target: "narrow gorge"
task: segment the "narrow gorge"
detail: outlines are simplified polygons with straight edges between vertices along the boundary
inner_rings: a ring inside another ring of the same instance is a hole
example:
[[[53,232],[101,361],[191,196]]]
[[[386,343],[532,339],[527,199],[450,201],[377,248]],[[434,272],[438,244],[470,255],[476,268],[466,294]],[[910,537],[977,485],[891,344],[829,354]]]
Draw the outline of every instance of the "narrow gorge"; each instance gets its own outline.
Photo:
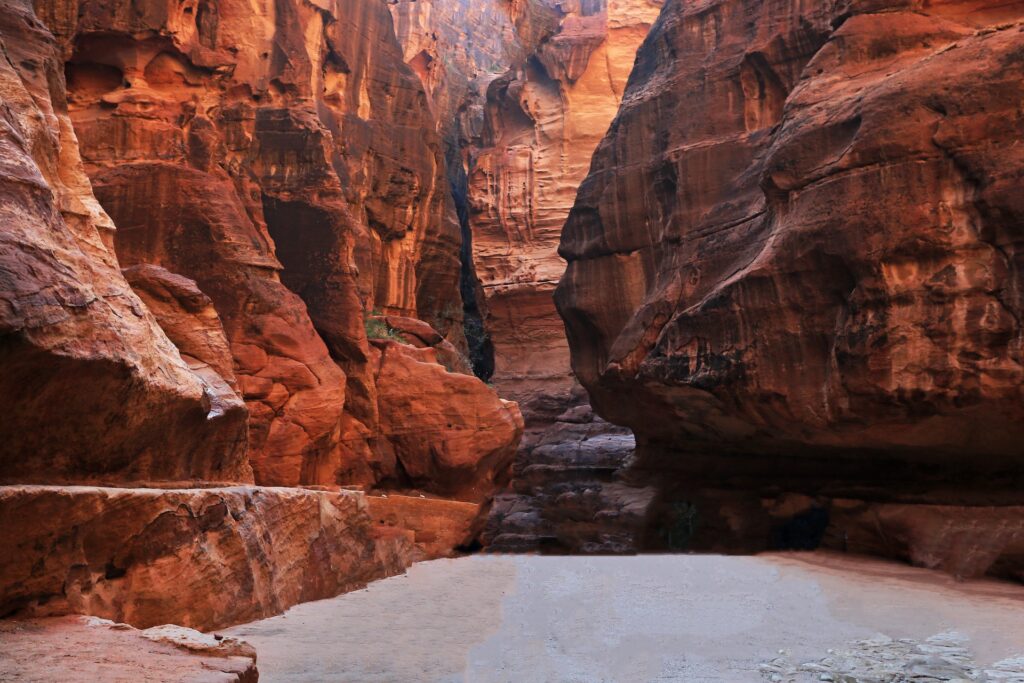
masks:
[[[5,0],[0,3],[0,596],[0,681],[99,680],[194,681],[883,681],[1024,680],[1024,188],[1024,2],[867,0]]]

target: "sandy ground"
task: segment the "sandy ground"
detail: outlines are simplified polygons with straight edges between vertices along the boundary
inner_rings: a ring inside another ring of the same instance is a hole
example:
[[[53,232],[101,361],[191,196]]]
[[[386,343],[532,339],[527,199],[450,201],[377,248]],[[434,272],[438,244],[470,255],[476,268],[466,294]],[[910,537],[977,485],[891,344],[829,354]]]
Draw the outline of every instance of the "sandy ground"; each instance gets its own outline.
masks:
[[[261,681],[404,682],[408,681],[541,682],[742,681],[892,681],[980,680],[1024,683],[1024,641],[1024,587],[994,582],[956,583],[943,575],[893,564],[838,555],[805,554],[750,557],[691,556],[589,557],[479,556],[417,564],[407,573],[335,599],[300,605],[284,615],[230,630],[256,646]]]

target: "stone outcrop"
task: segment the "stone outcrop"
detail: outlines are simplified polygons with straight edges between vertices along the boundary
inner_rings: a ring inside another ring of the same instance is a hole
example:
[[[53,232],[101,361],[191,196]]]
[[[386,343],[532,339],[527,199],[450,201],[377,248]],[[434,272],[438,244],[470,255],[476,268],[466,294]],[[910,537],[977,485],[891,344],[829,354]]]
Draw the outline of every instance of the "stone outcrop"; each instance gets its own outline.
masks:
[[[452,556],[472,549],[480,533],[484,518],[481,514],[481,504],[441,499],[423,496],[412,496],[392,494],[383,494],[368,497],[369,510],[374,523],[384,528],[400,531],[415,547],[413,558],[417,560],[429,560]]]
[[[569,406],[573,383],[564,328],[553,306],[552,294],[566,264],[556,253],[561,231],[596,148],[617,110],[638,47],[660,11],[661,2],[652,0],[558,3],[556,20],[540,21],[522,13],[518,25],[527,54],[489,85],[479,134],[471,143],[468,196],[475,272],[481,283],[486,313],[485,324],[494,346],[494,383],[505,396],[520,402],[529,418],[552,420]],[[534,3],[543,8],[556,8],[556,3]]]
[[[93,195],[78,155],[78,144],[66,110],[62,80],[63,67],[53,37],[36,18],[28,2],[13,1],[0,10],[0,33],[4,58],[0,60],[0,223],[0,358],[3,420],[0,425],[0,482],[57,482],[101,479],[243,481],[252,480],[245,457],[245,426],[232,411],[217,408],[217,392],[188,366],[119,271],[112,247],[113,224]]]
[[[280,3],[274,19],[229,6],[154,2],[152,13],[131,13],[127,4],[81,1],[73,13],[59,3],[44,3],[44,15],[66,44],[71,112],[98,198],[119,226],[115,242],[122,265],[155,264],[195,281],[220,314],[233,353],[238,383],[249,408],[250,456],[259,483],[374,483],[395,476],[383,465],[388,459],[364,317],[370,311],[425,318],[456,348],[465,348],[458,283],[460,236],[448,188],[442,149],[417,76],[405,65],[384,3],[333,3],[322,10],[296,1]]]
[[[657,490],[652,486],[632,485],[619,475],[634,453],[634,439],[629,430],[611,425],[600,418],[584,403],[568,410],[551,424],[527,430],[513,468],[510,489],[496,496],[480,540],[490,552],[540,552],[552,554],[632,554],[644,548],[644,536],[650,523],[648,515]]]
[[[420,80],[428,97],[429,108],[438,130],[450,145],[459,146],[458,136],[472,132],[479,120],[488,82],[507,71],[510,65],[523,57],[525,49],[516,26],[516,9],[503,0],[394,0],[388,3],[393,16],[396,34],[403,51],[403,58]]]
[[[143,628],[170,623],[206,630],[275,615],[300,602],[326,598],[405,570],[412,548],[402,537],[378,537],[362,493],[252,487],[197,489],[134,489],[12,486],[0,488],[0,539],[7,557],[0,571],[0,614],[36,615],[89,614]]]
[[[397,488],[421,489],[455,499],[479,503],[485,501],[506,482],[508,470],[523,430],[523,419],[516,404],[499,398],[494,390],[472,376],[449,371],[438,363],[436,353],[432,348],[418,349],[392,341],[378,342],[380,358],[377,375],[382,429],[394,451]]]
[[[155,627],[141,631],[126,625],[92,617],[61,617],[0,622],[0,679],[37,683],[59,680],[151,681],[155,683],[205,682],[236,683],[256,683],[259,678],[256,652],[250,645],[235,638],[206,635],[190,629],[170,626]]]
[[[460,241],[441,148],[419,79],[404,63],[386,4],[377,2],[329,3],[327,7],[286,0],[258,12],[233,2],[45,0],[0,5],[0,213],[0,353],[3,420],[0,429],[0,540],[10,558],[0,569],[0,615],[93,614],[143,626],[169,622],[207,629],[275,614],[301,601],[326,598],[405,568],[416,536],[372,522],[364,494],[337,486],[409,488],[465,500],[476,516],[432,543],[470,543],[495,487],[502,486],[523,425],[517,408],[467,372],[459,293]],[[370,341],[374,310],[403,330],[395,339]]]
[[[955,1],[923,8],[899,2],[791,5],[745,0],[718,0],[694,5],[670,0],[641,50],[619,113],[600,146],[563,233],[560,252],[570,263],[555,297],[568,330],[575,371],[602,416],[633,429],[638,439],[637,474],[648,472],[673,491],[661,500],[668,528],[686,529],[695,519],[715,517],[720,502],[693,506],[708,486],[744,494],[748,510],[787,491],[862,502],[990,507],[970,515],[978,529],[991,528],[986,519],[1012,517],[1024,475],[1020,445],[1024,432],[1021,227],[1024,160],[1017,142],[1024,128],[1019,103],[1024,92],[1024,15],[1018,5]],[[901,525],[910,546],[922,543],[928,526]],[[764,543],[764,537],[742,539],[737,530],[733,549]],[[949,507],[934,513],[954,524],[963,511]],[[955,537],[941,536],[949,545],[931,556],[957,554]],[[726,532],[744,516],[720,516]]]

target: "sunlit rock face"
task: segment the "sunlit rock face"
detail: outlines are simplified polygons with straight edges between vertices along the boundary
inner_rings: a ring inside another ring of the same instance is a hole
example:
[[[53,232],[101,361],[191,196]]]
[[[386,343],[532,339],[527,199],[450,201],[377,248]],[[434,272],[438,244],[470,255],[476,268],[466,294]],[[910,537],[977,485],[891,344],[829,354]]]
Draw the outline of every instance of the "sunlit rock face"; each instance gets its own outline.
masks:
[[[503,0],[396,0],[388,4],[394,18],[396,35],[402,46],[404,60],[416,74],[427,93],[431,112],[440,132],[451,137],[450,142],[456,143],[457,129],[479,113],[488,83],[506,71],[513,62],[522,58],[524,50],[515,26],[515,17],[509,4]]]
[[[151,2],[141,11],[130,3],[38,2],[40,15],[57,34],[65,51],[69,107],[96,195],[118,227],[114,241],[122,267],[157,266],[192,281],[219,314],[233,359],[235,385],[248,410],[249,452],[257,482],[266,484],[409,483],[400,465],[407,436],[383,422],[377,380],[381,355],[367,341],[368,318],[374,313],[422,319],[445,339],[451,355],[466,353],[459,288],[461,236],[448,184],[444,156],[427,95],[415,72],[405,64],[386,4],[375,2],[311,4],[284,0],[255,11],[247,3]],[[493,414],[516,423],[496,395],[479,384]],[[497,431],[511,438],[502,451],[514,447],[517,431]],[[440,436],[424,433],[422,448],[429,448]]]
[[[94,197],[78,153],[78,143],[68,115],[62,80],[63,63],[52,35],[36,18],[29,3],[14,1],[0,6],[0,39],[6,57],[0,64],[0,295],[0,383],[4,418],[0,422],[0,483],[168,480],[252,481],[247,461],[244,409],[236,403],[225,410],[219,404],[216,370],[207,378],[186,362],[122,275],[112,248],[113,224]]]
[[[994,2],[946,2],[923,8],[898,2],[828,5],[729,0],[693,4],[671,0],[642,48],[616,120],[598,150],[562,236],[561,253],[570,263],[555,297],[568,330],[574,368],[600,414],[637,432],[640,468],[684,471],[677,479],[682,488],[710,481],[723,488],[998,505],[1019,498],[1024,414],[1022,351],[1024,160],[1018,140],[1024,130],[1023,8]]]
[[[630,0],[623,2],[589,2],[542,5],[531,19],[523,8],[518,25],[529,53],[489,85],[482,124],[469,163],[469,202],[475,270],[481,284],[486,306],[486,326],[494,345],[494,384],[507,396],[521,402],[528,417],[552,419],[567,408],[573,384],[563,326],[554,309],[552,294],[566,264],[556,253],[562,228],[590,162],[591,156],[617,110],[640,43],[660,11],[661,2]],[[544,22],[543,9],[556,12]]]

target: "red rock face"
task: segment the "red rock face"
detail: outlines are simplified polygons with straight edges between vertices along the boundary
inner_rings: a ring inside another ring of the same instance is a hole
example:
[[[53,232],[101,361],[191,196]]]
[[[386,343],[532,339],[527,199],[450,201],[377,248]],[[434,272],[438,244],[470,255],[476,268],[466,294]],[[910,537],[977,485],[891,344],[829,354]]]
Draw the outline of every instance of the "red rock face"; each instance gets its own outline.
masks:
[[[196,681],[215,680],[227,683],[257,683],[259,676],[256,664],[256,652],[251,646],[235,638],[214,636],[175,626],[161,626],[141,631],[95,617],[62,617],[30,620],[10,620],[0,623],[0,643],[4,656],[0,663],[0,677],[9,680],[29,681],[64,680],[108,680],[129,681],[144,680],[151,683],[173,683],[184,680]]]
[[[465,368],[459,284],[461,238],[452,203],[440,143],[420,80],[405,63],[385,4],[343,2],[323,10],[295,2],[283,2],[272,17],[254,16],[248,8],[155,2],[147,13],[132,13],[125,4],[88,2],[76,3],[74,13],[55,3],[41,3],[43,15],[64,39],[72,114],[97,196],[119,227],[115,242],[122,265],[155,264],[194,281],[222,319],[241,393],[249,410],[249,452],[257,482],[274,485],[361,483],[401,480],[389,424],[382,422],[376,376],[377,353],[367,344],[367,313],[425,318],[446,340],[449,366]]]
[[[480,532],[480,525],[483,520],[479,503],[397,495],[368,496],[369,509],[374,522],[382,527],[396,530],[406,535],[415,547],[415,560],[428,560],[451,556],[470,547]]]
[[[520,412],[467,371],[458,286],[460,242],[439,142],[419,79],[405,64],[384,3],[338,3],[326,9],[288,0],[262,15],[233,2],[112,3],[38,0],[36,17],[26,2],[0,6],[0,37],[6,58],[0,66],[0,215],[6,227],[0,238],[0,388],[4,388],[0,484],[0,541],[15,557],[0,570],[0,613],[97,614],[142,625],[171,622],[210,628],[275,614],[300,601],[325,598],[405,567],[411,548],[405,533],[373,525],[362,493],[337,493],[337,483],[415,489],[468,501],[446,535],[438,522],[431,552],[445,553],[475,530],[495,488],[501,485],[522,430]],[[317,484],[320,490],[212,487],[254,480],[261,484]],[[369,340],[380,320],[392,340]],[[24,484],[100,484],[104,487],[28,486]]]
[[[551,421],[570,404],[573,383],[564,328],[554,308],[552,293],[566,265],[556,253],[561,230],[596,147],[617,110],[636,51],[660,9],[661,2],[634,0],[626,2],[568,4],[565,15],[544,23],[523,13],[518,24],[527,53],[505,74],[491,83],[487,93],[483,125],[470,158],[469,199],[475,271],[481,283],[487,316],[485,322],[494,344],[495,384],[507,397],[518,400],[529,418]],[[544,33],[531,37],[539,26],[546,27]]]
[[[516,403],[501,400],[494,391],[472,376],[449,371],[438,363],[434,349],[414,349],[396,342],[382,342],[380,346],[379,369],[377,375],[382,430],[396,454],[398,483],[465,501],[484,502],[505,483],[510,465],[523,430],[523,420]]]
[[[412,548],[402,537],[379,538],[368,513],[366,500],[360,492],[318,492],[295,489],[247,487],[175,490],[74,487],[4,487],[0,489],[0,538],[9,555],[0,572],[0,612],[30,615],[90,614],[143,628],[166,623],[208,630],[279,614],[296,603],[331,597],[379,578],[405,571]]]
[[[245,426],[236,411],[219,409],[217,393],[181,359],[178,352],[122,276],[112,249],[113,224],[94,198],[78,155],[78,144],[67,114],[55,41],[26,3],[12,2],[0,10],[0,35],[8,58],[0,66],[0,141],[3,163],[0,169],[0,314],[0,384],[4,417],[0,424],[0,482],[34,482],[168,480],[248,481],[252,475],[245,458]]]
[[[600,147],[562,236],[561,253],[570,263],[556,297],[568,329],[574,367],[601,415],[635,429],[641,449],[641,466],[686,470],[683,481],[861,496],[901,497],[934,502],[1006,503],[1020,480],[1024,409],[1021,326],[1024,158],[1016,141],[1024,130],[1021,6],[982,2],[946,2],[926,9],[856,2],[839,7],[729,1],[693,5],[670,1],[641,51],[618,116]]]

